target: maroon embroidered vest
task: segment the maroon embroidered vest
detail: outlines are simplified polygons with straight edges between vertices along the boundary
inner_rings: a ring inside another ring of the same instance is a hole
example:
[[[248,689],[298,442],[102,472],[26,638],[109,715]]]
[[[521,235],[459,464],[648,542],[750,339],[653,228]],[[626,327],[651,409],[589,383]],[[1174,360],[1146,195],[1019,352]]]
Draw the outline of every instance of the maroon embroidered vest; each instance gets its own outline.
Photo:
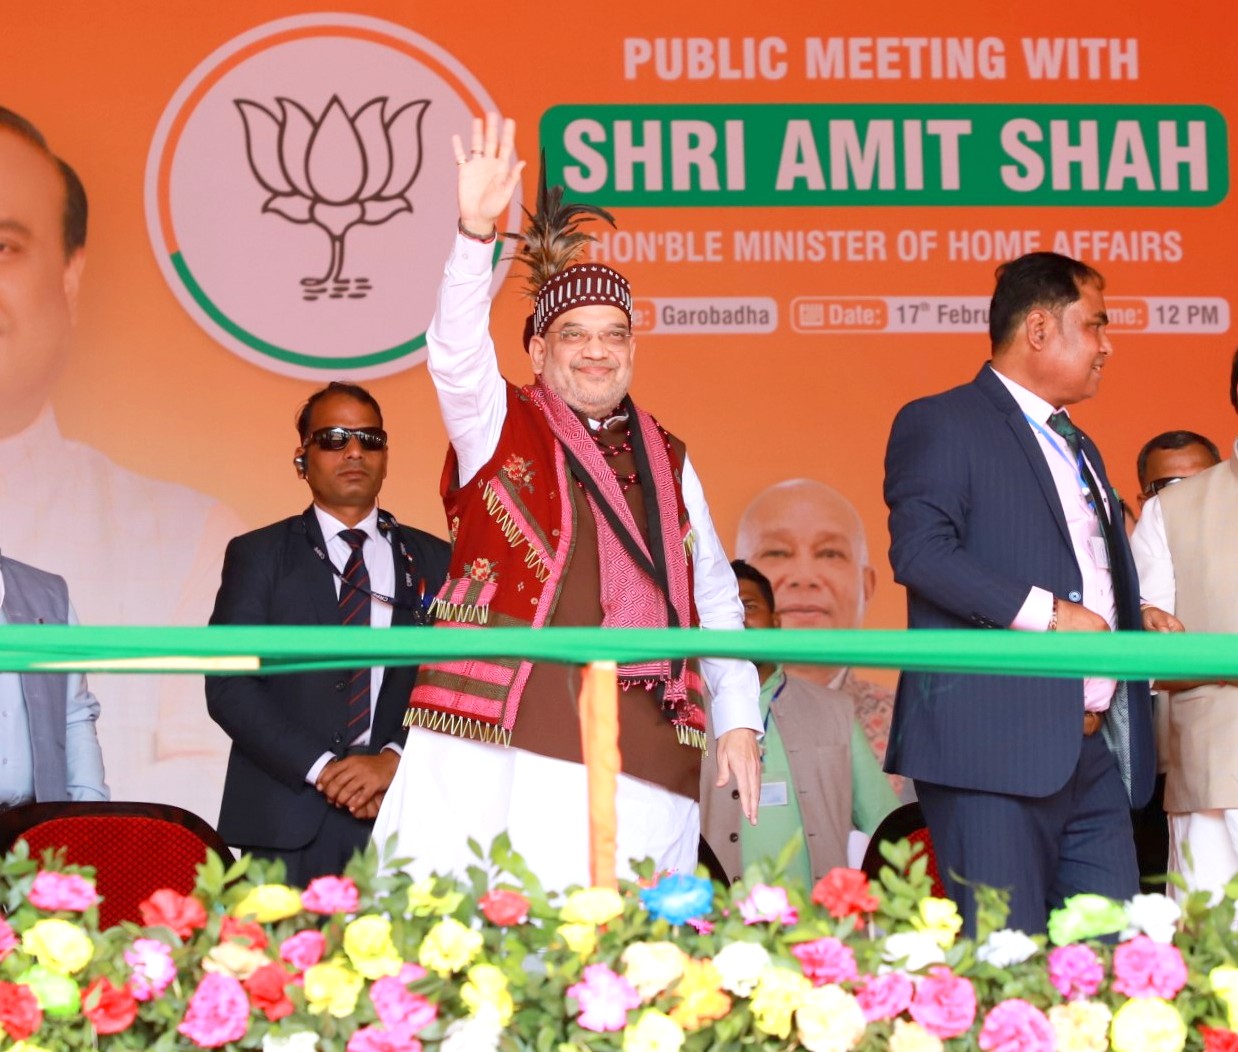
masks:
[[[431,608],[439,627],[537,627],[553,624],[565,585],[570,585],[574,608],[595,601],[600,588],[595,565],[581,575],[572,575],[572,566],[590,561],[572,556],[582,533],[594,544],[597,536],[587,507],[568,471],[563,449],[528,393],[507,385],[507,414],[494,456],[465,486],[456,487],[456,457],[450,449],[440,485],[454,547],[448,578]],[[491,742],[511,744],[519,710],[535,666],[528,660],[470,658],[422,665],[405,723]],[[670,446],[681,541],[671,553],[690,566],[690,528],[678,478],[682,452]],[[678,749],[693,753],[704,746],[704,733],[685,725],[674,727],[659,715],[659,725]],[[569,752],[568,746],[540,748],[524,731],[517,731],[515,744],[555,756]],[[625,690],[621,705],[658,705],[651,693]],[[690,701],[701,704],[699,673],[693,662],[688,679]],[[556,726],[573,706],[554,703]],[[529,713],[520,725],[531,729],[539,716]],[[548,678],[540,666],[535,678],[544,688]],[[567,676],[550,678],[571,689]],[[692,603],[691,624],[700,624]],[[565,727],[567,742],[575,730]],[[697,747],[684,750],[680,742]]]

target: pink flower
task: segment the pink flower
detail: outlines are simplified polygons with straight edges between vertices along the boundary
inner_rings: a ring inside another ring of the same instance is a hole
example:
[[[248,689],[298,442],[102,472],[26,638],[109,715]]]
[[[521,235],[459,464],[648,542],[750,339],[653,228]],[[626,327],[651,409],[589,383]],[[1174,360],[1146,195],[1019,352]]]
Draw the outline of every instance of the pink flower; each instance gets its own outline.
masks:
[[[858,972],[853,952],[848,946],[836,938],[824,937],[813,941],[792,946],[791,952],[800,962],[805,975],[817,986],[848,981],[857,978]]]
[[[944,1040],[958,1036],[970,1029],[976,1015],[976,996],[973,986],[966,978],[955,976],[948,967],[938,966],[931,969],[929,975],[920,980],[909,1008],[910,1016],[926,1030]]]
[[[206,974],[190,999],[184,1019],[176,1029],[200,1047],[216,1048],[241,1039],[247,1031],[250,1006],[241,982],[233,977],[218,973]]]
[[[1055,1033],[1049,1021],[1041,1011],[1022,999],[1008,999],[997,1004],[986,1016],[979,1037],[979,1047],[987,1052],[1053,1052],[1055,1045]]]
[[[1049,979],[1063,997],[1071,1000],[1092,997],[1098,990],[1104,978],[1104,967],[1095,952],[1083,944],[1074,943],[1054,948],[1047,957]]]
[[[1178,949],[1172,945],[1157,942],[1145,935],[1140,935],[1116,948],[1113,955],[1113,990],[1132,998],[1156,997],[1172,1000],[1187,982],[1187,969]]]
[[[160,997],[176,975],[176,969],[169,947],[161,941],[148,938],[137,938],[124,953],[124,960],[132,970],[129,986],[136,1000],[145,1001]]]
[[[403,1029],[415,1034],[437,1018],[437,1006],[421,995],[408,991],[400,977],[387,976],[376,979],[370,987],[370,997],[380,1021],[387,1030]]]
[[[400,972],[397,975],[398,981],[406,985],[426,977],[428,973],[427,970],[418,964],[411,962],[407,962],[402,965]]]
[[[902,971],[893,971],[877,975],[866,976],[863,986],[856,991],[856,998],[868,1022],[892,1019],[907,1009],[912,999],[913,986],[909,977]]]
[[[20,943],[19,938],[13,930],[9,923],[2,917],[0,917],[0,961],[4,960]]]
[[[94,884],[79,875],[45,871],[41,871],[36,876],[28,895],[29,901],[40,909],[51,911],[61,910],[82,912],[99,901]]]
[[[583,1028],[598,1032],[623,1030],[627,1021],[627,1011],[641,1005],[640,995],[628,981],[603,964],[594,964],[585,968],[583,981],[568,988],[567,995],[578,1000],[581,1010],[578,1021]]]
[[[352,879],[347,877],[324,876],[312,880],[302,895],[302,905],[305,910],[326,915],[337,913],[352,913],[357,910],[359,902],[359,891]]]
[[[279,953],[280,959],[302,972],[316,964],[321,960],[325,951],[325,938],[322,932],[315,930],[305,930],[297,933],[285,939],[280,946]]]
[[[701,917],[689,918],[686,923],[702,935],[708,935],[713,933],[715,927],[714,922]]]
[[[738,904],[746,925],[767,922],[775,922],[783,924],[795,924],[798,918],[796,910],[789,904],[786,891],[780,887],[761,884],[757,884],[752,889],[748,897]]]
[[[388,1030],[375,1026],[366,1026],[355,1031],[348,1041],[345,1052],[421,1052],[422,1044],[410,1031]]]

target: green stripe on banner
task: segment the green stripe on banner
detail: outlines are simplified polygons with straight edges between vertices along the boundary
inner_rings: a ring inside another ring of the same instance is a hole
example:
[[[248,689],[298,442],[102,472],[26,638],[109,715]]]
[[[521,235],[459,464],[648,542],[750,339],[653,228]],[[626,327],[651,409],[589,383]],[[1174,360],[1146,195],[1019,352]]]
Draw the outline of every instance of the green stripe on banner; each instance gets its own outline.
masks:
[[[118,671],[117,661],[178,658],[176,671],[221,673],[219,659],[256,656],[264,674],[373,665],[401,665],[466,657],[522,657],[573,664],[605,659],[625,663],[664,657],[726,657],[821,665],[1068,677],[1090,674],[1139,679],[1238,678],[1238,635],[1130,633],[1022,633],[1010,631],[740,630],[554,628],[536,629],[495,628],[466,631],[408,628],[366,629],[325,626],[104,627],[47,625],[0,625],[0,671],[49,671],[49,664],[69,662],[84,671]],[[166,668],[148,667],[122,670],[165,674]]]

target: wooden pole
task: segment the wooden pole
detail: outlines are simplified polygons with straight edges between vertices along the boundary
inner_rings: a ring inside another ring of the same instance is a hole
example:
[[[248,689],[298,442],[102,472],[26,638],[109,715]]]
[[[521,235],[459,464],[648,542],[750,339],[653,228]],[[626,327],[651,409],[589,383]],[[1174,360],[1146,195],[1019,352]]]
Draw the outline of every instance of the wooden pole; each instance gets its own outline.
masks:
[[[590,871],[593,886],[617,889],[616,852],[616,799],[617,779],[621,766],[619,745],[617,672],[615,662],[591,662],[583,671],[580,701],[582,748],[588,783]]]

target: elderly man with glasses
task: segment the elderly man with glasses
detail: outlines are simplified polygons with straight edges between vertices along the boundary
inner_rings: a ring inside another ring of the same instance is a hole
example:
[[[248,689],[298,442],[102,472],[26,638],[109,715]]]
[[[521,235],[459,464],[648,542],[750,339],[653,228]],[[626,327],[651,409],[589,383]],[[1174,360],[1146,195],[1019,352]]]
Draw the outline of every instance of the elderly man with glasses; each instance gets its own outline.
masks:
[[[289,881],[302,887],[317,876],[340,873],[355,851],[367,844],[380,803],[396,770],[404,738],[403,718],[416,667],[375,667],[270,676],[207,677],[208,711],[233,740],[218,827],[229,844],[261,857],[283,859]],[[445,541],[400,524],[376,502],[387,471],[388,441],[379,405],[369,392],[355,384],[334,382],[312,395],[296,417],[298,444],[292,464],[308,485],[314,502],[303,513],[235,538],[228,546],[211,624],[336,624],[385,626],[425,624],[427,602],[444,580],[449,551]]]
[[[429,361],[450,443],[441,489],[454,543],[450,578],[434,604],[441,626],[743,627],[737,586],[684,446],[628,397],[636,349],[629,282],[610,267],[572,259],[589,238],[575,230],[576,220],[597,210],[561,201],[561,188],[543,188],[518,258],[530,264],[533,310],[524,339],[535,381],[521,388],[502,379],[489,331],[490,269],[499,218],[505,214],[524,165],[514,159],[514,124],[475,120],[470,153],[455,139],[460,226],[427,339]],[[389,858],[412,858],[416,874],[464,872],[473,861],[469,840],[486,846],[503,831],[547,887],[588,882],[586,791],[577,707],[579,669],[532,660],[480,658],[423,666],[411,698],[407,747],[376,824],[375,839]],[[658,869],[692,870],[698,852],[700,752],[707,742],[703,699],[708,686],[720,785],[735,777],[743,811],[753,819],[759,792],[759,684],[750,662],[651,660],[619,665],[621,771],[617,796],[617,859],[652,857]]]
[[[1238,632],[1238,461],[1231,459],[1191,474],[1181,462],[1140,476],[1147,499],[1132,539],[1146,621],[1159,608],[1172,614],[1159,616],[1159,630],[1223,633]],[[1160,751],[1165,770],[1165,809],[1169,819],[1169,869],[1183,874],[1192,890],[1204,889],[1217,896],[1238,869],[1238,686],[1230,683],[1186,681],[1156,684],[1169,697]],[[1229,391],[1231,402],[1238,411],[1238,353],[1232,361]]]

